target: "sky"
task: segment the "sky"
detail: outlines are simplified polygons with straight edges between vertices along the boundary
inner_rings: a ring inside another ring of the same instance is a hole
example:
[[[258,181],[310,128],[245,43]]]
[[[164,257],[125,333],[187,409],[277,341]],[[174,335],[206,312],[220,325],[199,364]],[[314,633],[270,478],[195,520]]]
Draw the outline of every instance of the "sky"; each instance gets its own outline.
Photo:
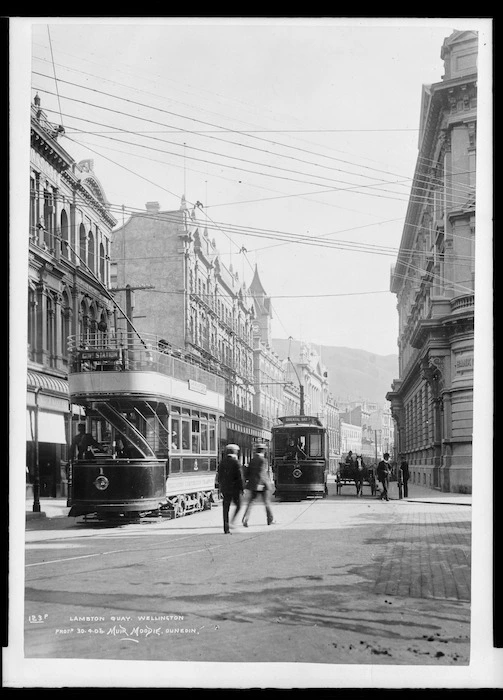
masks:
[[[223,262],[234,269],[245,284],[250,284],[256,264],[265,290],[272,297],[272,337],[297,339],[319,345],[354,347],[382,355],[397,354],[398,317],[395,296],[389,291],[391,270],[400,242],[416,159],[422,85],[442,80],[441,43],[456,29],[472,29],[476,19],[319,19],[73,18],[35,18],[28,27],[30,66],[28,100],[38,93],[49,120],[66,128],[61,144],[77,161],[90,157],[119,225],[133,211],[144,210],[146,202],[158,201],[162,210],[178,210],[183,194],[190,209],[199,201],[198,217],[215,240]]]

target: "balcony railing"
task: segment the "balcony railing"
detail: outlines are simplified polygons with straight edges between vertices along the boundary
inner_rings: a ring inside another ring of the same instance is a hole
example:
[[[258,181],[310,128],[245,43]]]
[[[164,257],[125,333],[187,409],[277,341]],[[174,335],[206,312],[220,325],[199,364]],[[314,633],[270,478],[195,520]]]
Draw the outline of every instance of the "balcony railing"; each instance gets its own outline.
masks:
[[[470,294],[468,295],[460,296],[452,299],[450,302],[452,311],[464,310],[469,308],[474,307],[474,294]]]
[[[264,428],[264,419],[256,414],[237,406],[226,399],[225,404],[225,414],[226,418],[237,420],[257,428],[262,429]]]
[[[97,371],[146,371],[157,372],[184,381],[191,380],[205,385],[208,389],[224,395],[225,391],[225,380],[217,374],[209,371],[195,358],[182,351],[172,347],[158,336],[151,334],[141,334],[140,338],[136,333],[116,333],[105,332],[89,334],[77,342],[75,336],[69,336],[68,346],[71,357],[70,373]]]

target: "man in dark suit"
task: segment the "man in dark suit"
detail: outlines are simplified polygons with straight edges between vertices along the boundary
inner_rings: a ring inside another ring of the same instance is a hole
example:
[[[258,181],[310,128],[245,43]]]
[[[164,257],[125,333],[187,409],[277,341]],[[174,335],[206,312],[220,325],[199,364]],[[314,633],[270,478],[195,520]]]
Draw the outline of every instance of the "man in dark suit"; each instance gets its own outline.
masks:
[[[408,498],[408,490],[409,470],[409,466],[406,460],[404,455],[402,455],[400,466],[401,471],[402,475],[403,489],[403,494],[404,498]]]
[[[238,456],[239,450],[239,446],[234,444],[228,444],[225,450],[225,454],[219,464],[217,475],[217,483],[223,499],[223,525],[225,534],[230,534],[229,517],[229,513],[231,502],[234,502],[236,507],[232,519],[234,521],[241,507],[241,496],[243,493],[244,487],[242,471]]]
[[[273,513],[270,504],[270,499],[272,488],[267,472],[267,463],[264,456],[265,450],[264,445],[257,445],[255,449],[255,453],[250,462],[246,472],[246,486],[250,493],[248,503],[243,518],[243,523],[244,527],[248,527],[248,521],[249,515],[253,502],[258,495],[261,495],[265,506],[267,519],[267,524],[270,525],[274,523]]]
[[[377,469],[377,477],[381,484],[382,490],[379,499],[389,501],[388,489],[390,473],[389,454],[385,453],[382,460],[379,463]]]

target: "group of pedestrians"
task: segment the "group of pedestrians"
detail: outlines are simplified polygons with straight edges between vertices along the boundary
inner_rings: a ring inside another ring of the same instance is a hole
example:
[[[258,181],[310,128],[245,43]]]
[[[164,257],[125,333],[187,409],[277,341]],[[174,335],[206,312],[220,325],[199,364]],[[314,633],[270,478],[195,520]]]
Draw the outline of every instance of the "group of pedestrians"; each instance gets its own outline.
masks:
[[[383,456],[383,460],[380,461],[377,467],[377,478],[381,484],[381,488],[380,499],[383,500],[389,501],[389,497],[388,492],[389,482],[392,470],[389,460],[389,453],[385,453]],[[408,495],[409,465],[404,456],[401,456],[398,478],[399,483],[403,488],[403,495],[406,499]]]
[[[230,527],[235,521],[241,509],[243,493],[246,489],[249,494],[241,524],[247,528],[251,509],[256,498],[260,496],[263,500],[266,513],[267,524],[271,526],[274,522],[273,514],[270,503],[270,499],[272,492],[272,485],[268,476],[266,460],[264,456],[265,450],[264,445],[257,445],[253,456],[244,472],[239,459],[239,446],[234,444],[227,444],[225,454],[219,464],[217,475],[217,484],[222,496],[223,514],[223,528],[225,534],[231,534]],[[229,516],[231,503],[234,503],[235,507],[231,520]]]
[[[217,485],[222,496],[223,506],[223,528],[225,534],[231,534],[231,526],[236,520],[241,509],[244,490],[248,491],[248,497],[242,521],[242,526],[247,527],[251,509],[257,497],[261,497],[265,506],[267,525],[274,524],[274,519],[270,501],[273,489],[268,473],[266,460],[264,454],[266,448],[262,445],[257,445],[253,456],[248,465],[244,470],[239,459],[239,446],[235,444],[227,444],[225,454],[218,466],[217,479]],[[388,488],[392,470],[389,453],[384,453],[383,458],[377,466],[376,475],[381,486],[379,499],[389,501]],[[403,488],[404,497],[408,498],[408,489],[409,469],[407,461],[401,457],[399,480]],[[230,507],[233,502],[236,507],[230,520]]]

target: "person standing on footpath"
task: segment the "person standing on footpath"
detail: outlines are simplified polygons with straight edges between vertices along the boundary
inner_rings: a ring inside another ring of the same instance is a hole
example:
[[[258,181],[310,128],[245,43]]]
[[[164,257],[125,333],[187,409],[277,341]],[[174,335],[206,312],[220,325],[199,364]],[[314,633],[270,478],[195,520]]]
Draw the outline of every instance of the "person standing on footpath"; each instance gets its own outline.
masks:
[[[244,490],[243,478],[241,465],[238,458],[239,446],[234,444],[228,444],[225,450],[226,454],[222,459],[219,464],[217,475],[217,484],[223,499],[223,526],[225,534],[230,534],[229,515],[231,501],[236,505],[232,520],[234,521],[241,507],[241,496]]]
[[[272,486],[268,476],[266,459],[264,458],[265,448],[263,445],[257,445],[255,449],[255,453],[248,466],[246,472],[246,487],[249,491],[249,498],[243,518],[242,523],[244,527],[248,527],[248,521],[251,509],[254,501],[259,494],[262,496],[265,507],[267,519],[267,524],[270,525],[274,523],[273,513],[270,504],[270,499],[272,490]]]
[[[377,477],[380,482],[382,486],[382,490],[379,499],[389,501],[388,490],[389,478],[390,474],[389,453],[385,453],[383,456],[383,460],[380,461],[377,468]]]
[[[408,490],[409,470],[409,466],[406,460],[404,455],[402,455],[400,466],[402,478],[403,488],[403,494],[404,498],[408,498]]]

